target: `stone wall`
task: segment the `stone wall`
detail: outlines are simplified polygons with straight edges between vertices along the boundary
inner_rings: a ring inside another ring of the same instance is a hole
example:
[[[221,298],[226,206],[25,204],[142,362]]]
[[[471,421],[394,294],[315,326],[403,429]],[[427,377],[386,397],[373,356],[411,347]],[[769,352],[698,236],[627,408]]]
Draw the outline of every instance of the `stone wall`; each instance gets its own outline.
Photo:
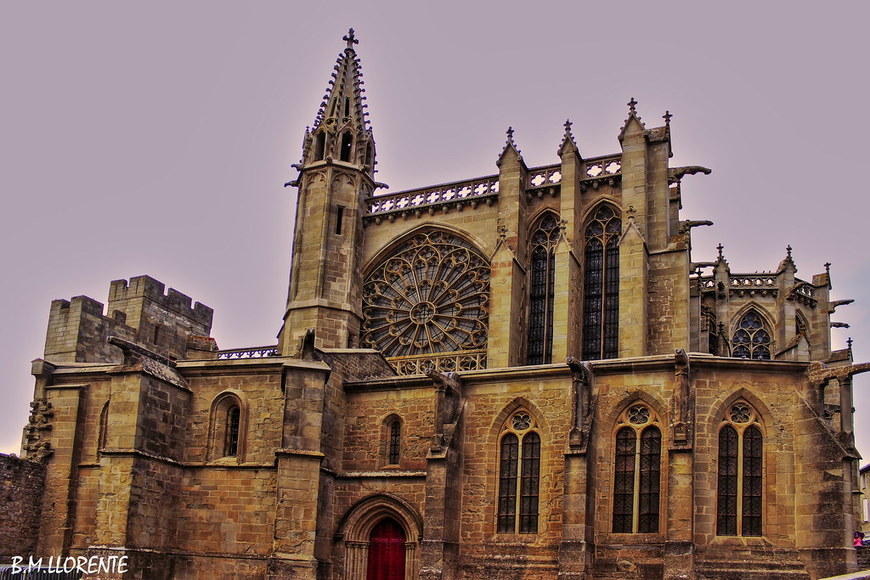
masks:
[[[28,556],[35,552],[38,536],[45,475],[44,465],[10,455],[0,454],[0,512],[0,562],[9,560],[13,556]]]

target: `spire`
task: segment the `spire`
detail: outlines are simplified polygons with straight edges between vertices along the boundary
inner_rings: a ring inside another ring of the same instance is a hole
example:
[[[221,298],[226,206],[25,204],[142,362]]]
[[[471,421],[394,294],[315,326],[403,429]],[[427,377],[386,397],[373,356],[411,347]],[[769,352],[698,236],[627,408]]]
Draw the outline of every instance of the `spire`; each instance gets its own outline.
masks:
[[[797,269],[792,256],[792,248],[789,243],[786,248],[786,256],[780,263],[778,267],[777,272],[782,272],[788,267],[793,273],[797,271]]]
[[[328,88],[318,111],[313,128],[315,132],[322,124],[331,125],[349,123],[357,129],[369,130],[366,108],[361,68],[359,59],[353,46],[359,43],[354,34],[352,27],[342,39],[348,44],[337,59]]]
[[[564,136],[557,153],[560,157],[565,153],[571,151],[578,152],[578,148],[572,132],[572,123],[569,118],[564,124],[565,130]]]
[[[357,166],[370,176],[374,174],[375,156],[374,138],[368,122],[360,61],[356,54],[354,45],[359,43],[351,28],[343,38],[347,45],[338,57],[325,95],[317,113],[310,135],[306,137],[302,165],[323,161],[339,161]]]

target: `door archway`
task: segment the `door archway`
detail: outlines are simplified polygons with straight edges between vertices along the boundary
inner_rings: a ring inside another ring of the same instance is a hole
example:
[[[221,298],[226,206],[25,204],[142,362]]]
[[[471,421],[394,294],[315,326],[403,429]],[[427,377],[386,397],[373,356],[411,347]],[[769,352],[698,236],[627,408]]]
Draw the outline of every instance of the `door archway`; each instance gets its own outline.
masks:
[[[366,580],[405,580],[406,536],[401,526],[391,518],[387,517],[381,520],[372,530],[370,536]]]
[[[419,559],[419,545],[422,534],[422,521],[412,506],[402,499],[391,494],[379,494],[362,500],[349,510],[338,528],[338,536],[343,539],[337,546],[336,556],[342,561],[343,580],[414,580],[418,579]]]

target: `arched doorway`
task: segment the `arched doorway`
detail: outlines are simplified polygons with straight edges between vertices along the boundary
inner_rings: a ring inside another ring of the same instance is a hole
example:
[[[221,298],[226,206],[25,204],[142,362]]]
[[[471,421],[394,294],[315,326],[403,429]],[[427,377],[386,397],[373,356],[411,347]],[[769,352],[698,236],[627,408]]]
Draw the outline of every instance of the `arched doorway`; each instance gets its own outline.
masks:
[[[342,580],[416,580],[419,576],[419,547],[423,524],[414,507],[398,497],[385,494],[378,494],[363,499],[349,509],[338,528],[337,535],[343,539],[336,546],[335,557],[342,562]]]
[[[401,526],[391,518],[384,518],[373,528],[370,537],[366,580],[405,580],[406,536]]]

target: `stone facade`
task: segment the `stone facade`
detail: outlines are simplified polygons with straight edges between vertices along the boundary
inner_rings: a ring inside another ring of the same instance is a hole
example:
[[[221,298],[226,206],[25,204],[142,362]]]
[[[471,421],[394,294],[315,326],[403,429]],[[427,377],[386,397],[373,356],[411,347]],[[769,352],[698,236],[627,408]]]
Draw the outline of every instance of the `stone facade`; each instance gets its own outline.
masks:
[[[36,555],[127,554],[132,578],[305,578],[326,580],[398,577],[433,579],[654,578],[818,578],[856,569],[851,535],[859,521],[857,460],[852,433],[851,376],[868,368],[853,363],[850,350],[830,350],[830,313],[844,301],[832,301],[830,272],[800,280],[790,251],[773,273],[733,274],[721,248],[716,263],[691,261],[691,229],[711,223],[679,220],[683,179],[704,167],[670,167],[669,115],[662,126],[647,128],[632,101],[618,140],[619,153],[583,158],[568,122],[554,165],[527,168],[510,131],[494,175],[388,195],[376,195],[374,139],[364,113],[360,67],[351,30],[291,183],[299,197],[286,316],[276,346],[221,351],[209,336],[212,310],[146,276],[112,283],[107,307],[85,296],[52,303],[44,358],[36,360],[33,414],[25,432],[24,454],[46,466]]]

